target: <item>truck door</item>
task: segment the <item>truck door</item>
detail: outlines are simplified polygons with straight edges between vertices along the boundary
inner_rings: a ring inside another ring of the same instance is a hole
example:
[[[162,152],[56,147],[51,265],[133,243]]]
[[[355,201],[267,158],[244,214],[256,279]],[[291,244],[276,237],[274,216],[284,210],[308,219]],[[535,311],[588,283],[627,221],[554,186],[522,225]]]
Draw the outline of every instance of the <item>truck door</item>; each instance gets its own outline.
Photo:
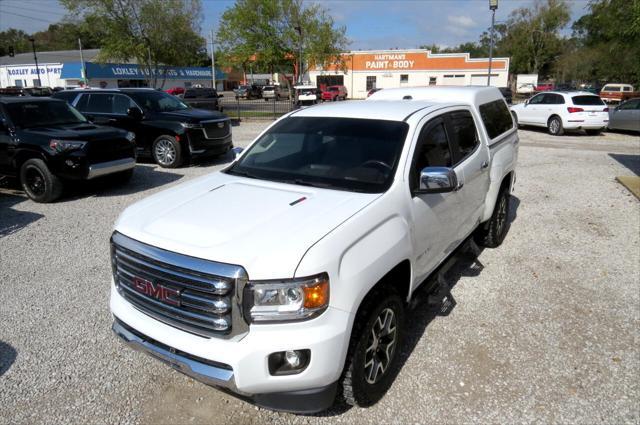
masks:
[[[460,171],[463,176],[464,185],[457,192],[461,207],[459,215],[460,223],[457,229],[457,238],[462,239],[467,237],[480,221],[484,210],[484,202],[490,185],[489,168],[490,155],[488,147],[485,143],[481,143],[479,133],[473,117],[468,109],[448,113],[443,117],[446,123],[451,147],[455,172]]]
[[[415,256],[414,260],[417,282],[421,282],[446,256],[455,247],[458,231],[463,215],[460,194],[456,191],[444,193],[434,193],[430,194],[416,193],[419,182],[420,171],[426,167],[451,167],[453,159],[445,122],[444,118],[438,117],[425,123],[418,134],[409,174],[409,184],[412,196],[411,205],[413,224],[412,232]],[[464,179],[461,168],[455,169],[460,182]]]
[[[10,125],[3,114],[2,107],[0,105],[0,173],[14,174],[15,170],[12,170],[11,163],[15,154],[15,150],[17,144],[9,128]]]

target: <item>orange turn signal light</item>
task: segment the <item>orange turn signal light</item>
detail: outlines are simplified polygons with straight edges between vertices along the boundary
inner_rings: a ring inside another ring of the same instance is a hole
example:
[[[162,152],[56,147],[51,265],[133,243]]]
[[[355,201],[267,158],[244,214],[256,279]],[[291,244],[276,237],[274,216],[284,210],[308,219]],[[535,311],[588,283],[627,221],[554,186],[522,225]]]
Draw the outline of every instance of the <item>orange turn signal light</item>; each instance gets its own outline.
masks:
[[[329,301],[329,284],[328,280],[323,280],[311,286],[304,287],[304,308],[314,309],[323,307],[327,305]]]

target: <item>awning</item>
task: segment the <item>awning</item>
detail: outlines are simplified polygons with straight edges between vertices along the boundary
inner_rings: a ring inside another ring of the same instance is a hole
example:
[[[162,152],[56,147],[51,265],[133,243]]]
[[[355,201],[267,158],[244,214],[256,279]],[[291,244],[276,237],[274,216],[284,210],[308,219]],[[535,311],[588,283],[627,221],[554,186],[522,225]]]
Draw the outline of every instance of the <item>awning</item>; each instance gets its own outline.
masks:
[[[144,80],[148,79],[147,69],[137,64],[114,64],[110,63],[102,64],[86,62],[85,65],[87,79],[112,79],[135,80]],[[211,80],[211,69],[207,67],[167,67],[159,67],[157,74],[158,79],[175,80]],[[60,79],[81,79],[81,62],[67,62],[63,64],[61,75]],[[223,72],[216,69],[216,80],[227,80],[227,75]]]

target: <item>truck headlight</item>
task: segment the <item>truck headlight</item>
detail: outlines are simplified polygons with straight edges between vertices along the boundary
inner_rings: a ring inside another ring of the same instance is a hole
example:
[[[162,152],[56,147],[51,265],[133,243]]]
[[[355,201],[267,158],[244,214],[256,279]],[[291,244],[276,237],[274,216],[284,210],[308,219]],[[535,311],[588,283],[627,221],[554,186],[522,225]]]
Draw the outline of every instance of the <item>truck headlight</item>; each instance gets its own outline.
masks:
[[[249,281],[245,287],[243,296],[245,316],[248,322],[270,322],[303,320],[318,316],[329,306],[329,276],[325,273],[317,275],[303,278],[261,281]]]
[[[86,141],[70,140],[66,140],[50,139],[49,146],[51,149],[61,153],[76,150],[82,149],[87,143]]]
[[[189,129],[201,129],[202,127],[203,126],[199,123],[189,123],[183,122],[181,123],[180,123],[182,127]]]

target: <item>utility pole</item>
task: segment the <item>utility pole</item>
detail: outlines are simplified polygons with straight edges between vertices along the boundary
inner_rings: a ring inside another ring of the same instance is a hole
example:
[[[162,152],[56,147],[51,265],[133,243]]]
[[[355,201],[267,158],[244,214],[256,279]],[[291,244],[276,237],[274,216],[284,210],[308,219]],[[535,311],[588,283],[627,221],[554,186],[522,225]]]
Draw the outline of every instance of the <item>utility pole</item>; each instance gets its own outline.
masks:
[[[212,28],[210,31],[211,56],[211,60],[212,82],[212,87],[215,91],[216,87],[215,63],[214,42],[214,32]]]
[[[298,84],[302,84],[303,59],[302,38],[302,29],[300,25],[297,26],[293,28],[298,32],[299,36],[299,55]]]
[[[38,86],[41,87],[42,87],[38,63],[36,54],[35,39],[33,38],[29,38],[30,43],[31,41],[33,53],[34,54],[34,58],[36,69],[38,80]]]
[[[83,83],[84,86],[88,85],[87,84],[86,69],[84,60],[82,47],[81,40],[79,37],[78,40],[79,50],[81,62],[81,76]]]
[[[491,32],[490,39],[490,43],[489,62],[488,71],[487,86],[490,86],[491,75],[492,69],[492,61],[494,42],[494,33],[495,17],[495,13],[498,7],[498,0],[489,0],[489,5],[492,12]]]

